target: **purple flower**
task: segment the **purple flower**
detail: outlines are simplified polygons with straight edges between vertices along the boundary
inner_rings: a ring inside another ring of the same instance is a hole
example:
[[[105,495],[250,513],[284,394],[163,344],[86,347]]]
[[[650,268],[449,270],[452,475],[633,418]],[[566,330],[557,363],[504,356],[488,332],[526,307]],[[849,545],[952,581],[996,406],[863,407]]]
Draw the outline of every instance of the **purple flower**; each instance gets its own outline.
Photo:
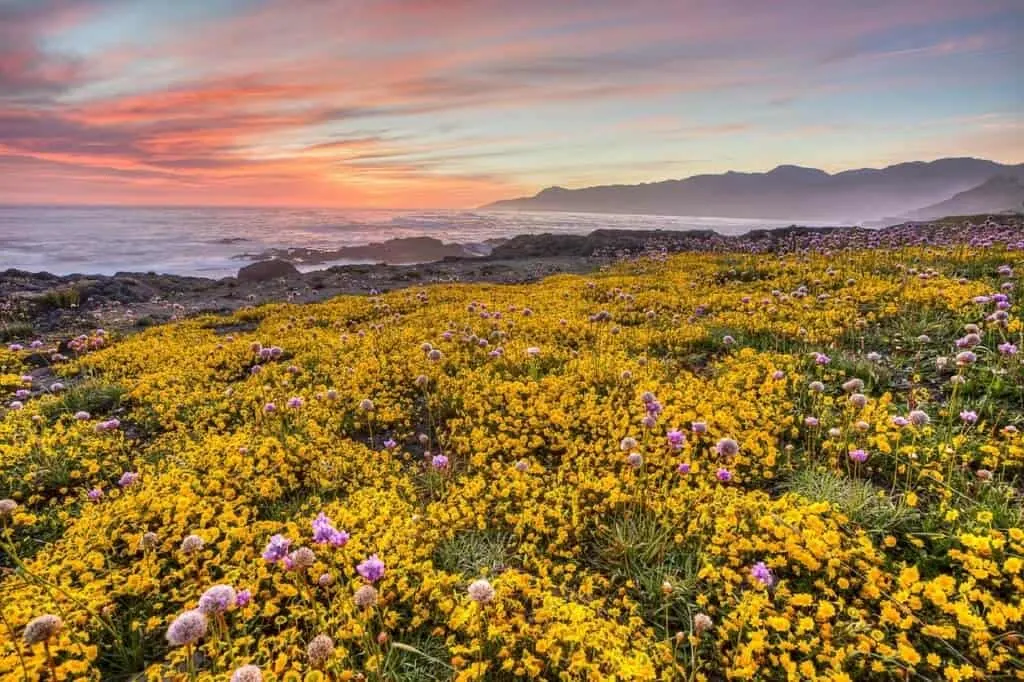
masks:
[[[654,428],[657,424],[657,417],[653,414],[648,414],[643,417],[642,421],[643,427],[650,429]]]
[[[734,439],[728,438],[721,438],[716,445],[716,452],[720,455],[730,457],[736,455],[739,450],[739,445]]]
[[[693,433],[699,434],[703,434],[707,432],[707,424],[704,422],[693,422],[691,425],[691,429]]]
[[[866,461],[868,457],[867,452],[862,449],[856,449],[849,452],[849,458],[853,461],[858,463],[862,463]]]
[[[901,416],[897,415],[892,418],[892,422],[894,426],[900,427],[904,427],[909,424],[909,420]]]
[[[627,462],[631,467],[635,469],[640,467],[643,463],[643,458],[641,454],[636,452],[631,452],[627,457]]]
[[[96,502],[100,500],[104,495],[103,489],[98,488],[94,488],[88,491],[87,496],[90,501]]]
[[[20,400],[28,399],[31,395],[31,392],[26,389],[20,389],[15,392],[15,397]]]
[[[291,397],[287,402],[287,407],[291,409],[298,409],[302,407],[304,403],[303,399],[300,397]]]
[[[205,591],[198,601],[198,610],[206,615],[222,613],[226,611],[236,602],[237,596],[236,592],[232,586],[224,584],[219,584],[211,587]]]
[[[251,590],[244,589],[237,592],[236,596],[235,601],[236,606],[241,607],[245,607],[251,602],[252,596]]]
[[[677,467],[677,473],[684,475],[691,473],[691,464],[683,462],[685,463],[680,463]]]
[[[449,463],[448,457],[442,454],[437,454],[432,457],[431,462],[432,467],[437,470],[442,470],[447,468]]]
[[[785,378],[785,372],[781,370],[777,370],[773,373],[772,378],[775,380],[780,380],[784,378]]]
[[[121,476],[118,483],[121,488],[126,488],[136,483],[140,479],[140,474],[136,473],[137,472],[125,471]]]
[[[104,432],[117,430],[120,426],[120,421],[114,417],[113,419],[107,420],[101,422],[96,425],[96,430],[99,432]]]
[[[396,448],[398,444],[394,439],[388,438],[383,443],[384,449],[392,450]]]
[[[269,402],[264,405],[264,413],[272,413],[276,411],[276,406],[273,402]]]
[[[91,417],[90,413],[83,411],[78,411],[74,414],[74,418],[79,421],[84,421],[90,419]]]
[[[816,417],[812,416],[807,416],[804,421],[806,426],[812,428],[819,426],[820,422]]]
[[[960,412],[960,417],[962,421],[968,424],[975,424],[978,420],[978,414],[974,411],[969,410],[965,410]]]
[[[731,481],[732,477],[731,473],[728,469],[724,468],[719,468],[716,473],[716,477],[718,481],[723,482],[727,482]]]
[[[208,624],[206,616],[200,610],[196,609],[181,613],[169,627],[166,633],[167,640],[173,646],[181,646],[193,644],[204,637],[208,630]]]
[[[685,436],[681,431],[673,429],[673,430],[668,431],[666,435],[669,446],[674,450],[678,450],[682,448],[685,442]]]
[[[292,542],[279,533],[271,537],[262,555],[263,559],[270,563],[275,563],[282,560],[287,556],[288,550]]]
[[[385,564],[380,560],[376,554],[373,554],[363,562],[357,565],[357,573],[370,583],[375,583],[383,577],[385,572]]]
[[[976,354],[971,351],[962,351],[956,355],[956,364],[959,366],[965,366],[973,364],[976,362],[977,358]]]
[[[320,544],[329,544],[336,547],[341,547],[345,545],[350,537],[347,532],[336,529],[328,517],[321,511],[318,516],[312,521],[312,526],[314,533],[313,538],[315,543]]]
[[[764,562],[757,562],[751,569],[751,576],[756,580],[766,586],[770,586],[774,583],[775,579],[771,570],[766,566]]]
[[[1004,355],[1012,356],[1017,354],[1019,350],[1017,346],[1009,342],[998,344],[997,348],[1000,353]]]
[[[304,571],[310,568],[316,560],[315,553],[307,547],[301,547],[286,556],[282,562],[286,570]]]
[[[815,364],[821,366],[828,365],[831,361],[830,357],[822,353],[814,353],[814,360]]]

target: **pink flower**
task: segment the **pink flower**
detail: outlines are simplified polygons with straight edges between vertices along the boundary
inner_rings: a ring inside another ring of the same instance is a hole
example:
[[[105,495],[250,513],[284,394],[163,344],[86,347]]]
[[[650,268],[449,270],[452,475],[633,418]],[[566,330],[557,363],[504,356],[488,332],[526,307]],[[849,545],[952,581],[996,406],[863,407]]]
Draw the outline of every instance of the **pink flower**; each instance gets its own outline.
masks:
[[[357,566],[357,573],[370,583],[377,582],[385,575],[385,566],[375,553]]]

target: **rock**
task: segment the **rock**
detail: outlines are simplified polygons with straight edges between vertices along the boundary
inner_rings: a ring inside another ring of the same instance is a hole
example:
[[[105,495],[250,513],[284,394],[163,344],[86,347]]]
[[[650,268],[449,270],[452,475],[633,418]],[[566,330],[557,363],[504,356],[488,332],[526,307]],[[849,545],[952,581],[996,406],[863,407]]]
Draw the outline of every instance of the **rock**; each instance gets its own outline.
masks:
[[[306,248],[271,249],[251,257],[275,259],[281,257],[306,264],[320,264],[343,260],[364,261],[372,260],[377,263],[395,265],[434,262],[449,258],[470,258],[480,256],[482,247],[477,248],[455,243],[445,243],[433,237],[409,237],[389,239],[383,242],[375,242],[361,246],[342,247],[334,250],[321,250]],[[490,251],[489,245],[485,250]]]
[[[286,261],[278,259],[257,262],[243,267],[238,272],[237,279],[241,281],[252,282],[260,282],[290,276],[298,275],[299,271],[290,263]]]

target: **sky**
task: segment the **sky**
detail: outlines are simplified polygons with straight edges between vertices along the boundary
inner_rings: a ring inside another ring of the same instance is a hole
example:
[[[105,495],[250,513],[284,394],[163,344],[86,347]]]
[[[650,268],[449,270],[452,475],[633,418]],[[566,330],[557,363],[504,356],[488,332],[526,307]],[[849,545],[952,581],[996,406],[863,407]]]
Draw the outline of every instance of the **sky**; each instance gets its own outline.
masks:
[[[346,206],[408,208],[470,207],[559,185],[568,187],[653,181],[729,170],[764,171],[782,163],[834,170],[954,156],[975,156],[1016,164],[1024,158],[1024,0],[70,0],[0,0],[0,203]]]

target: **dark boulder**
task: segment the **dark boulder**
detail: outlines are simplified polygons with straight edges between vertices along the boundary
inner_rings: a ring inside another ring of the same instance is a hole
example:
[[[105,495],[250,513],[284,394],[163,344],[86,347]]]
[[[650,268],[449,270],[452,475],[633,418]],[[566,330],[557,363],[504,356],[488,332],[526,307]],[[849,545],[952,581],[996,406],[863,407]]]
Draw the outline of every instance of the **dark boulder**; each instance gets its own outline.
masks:
[[[239,281],[254,282],[261,282],[284,277],[288,277],[298,275],[299,271],[290,263],[286,261],[278,259],[257,262],[243,267],[239,271],[237,277]]]

